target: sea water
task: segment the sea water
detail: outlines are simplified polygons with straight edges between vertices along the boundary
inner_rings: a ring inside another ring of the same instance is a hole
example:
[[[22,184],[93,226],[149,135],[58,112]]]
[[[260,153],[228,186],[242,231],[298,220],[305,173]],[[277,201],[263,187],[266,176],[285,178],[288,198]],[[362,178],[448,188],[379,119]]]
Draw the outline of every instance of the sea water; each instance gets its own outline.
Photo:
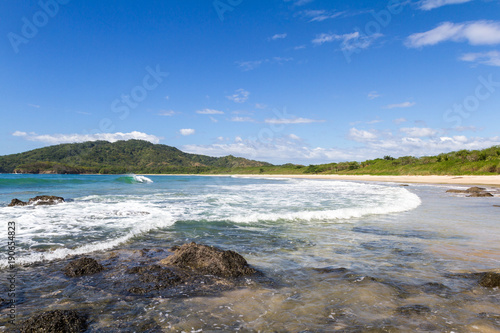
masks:
[[[458,279],[452,275],[500,269],[499,214],[499,198],[469,198],[444,192],[451,186],[386,184],[345,181],[252,177],[154,176],[122,175],[0,175],[0,215],[4,228],[0,261],[0,275],[4,278],[8,273],[7,246],[7,222],[15,222],[18,272],[23,297],[18,306],[19,313],[27,315],[42,309],[77,308],[82,304],[91,304],[95,311],[90,331],[112,331],[113,323],[119,321],[133,331],[140,331],[138,322],[150,322],[166,331],[330,332],[334,331],[373,332],[425,331],[446,332],[494,332],[500,330],[500,303],[498,290],[479,287],[467,279]],[[246,287],[206,297],[164,298],[144,298],[131,303],[105,292],[92,292],[72,286],[51,268],[69,256],[87,254],[98,259],[117,249],[167,248],[191,241],[237,251],[253,266],[275,282],[271,285],[252,282]],[[55,195],[64,197],[66,202],[51,206],[6,207],[14,197],[25,201],[37,195]],[[405,307],[426,310],[405,313]]]

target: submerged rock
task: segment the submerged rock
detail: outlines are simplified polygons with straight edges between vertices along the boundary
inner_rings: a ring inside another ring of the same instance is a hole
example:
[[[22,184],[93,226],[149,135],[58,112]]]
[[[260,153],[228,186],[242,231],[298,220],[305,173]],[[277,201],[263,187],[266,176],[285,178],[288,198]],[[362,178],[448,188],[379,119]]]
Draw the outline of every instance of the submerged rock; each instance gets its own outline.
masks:
[[[148,266],[134,267],[126,271],[129,274],[137,274],[139,277],[139,281],[142,282],[140,287],[135,286],[128,289],[129,292],[135,294],[144,294],[152,290],[159,290],[178,285],[183,282],[183,278],[172,270],[168,268],[163,267],[159,265],[150,265]]]
[[[33,198],[30,198],[28,202],[25,202],[20,200],[16,198],[12,200],[10,204],[8,205],[9,207],[16,206],[37,205],[54,205],[60,203],[65,202],[64,198],[56,196],[43,195],[41,196],[37,196]]]
[[[249,266],[247,262],[242,256],[235,252],[230,250],[225,251],[215,247],[197,244],[193,242],[189,244],[185,244],[179,247],[173,248],[174,254],[160,261],[161,265],[173,266],[181,268],[194,270],[196,273],[206,275],[213,275],[221,277],[240,277],[255,274],[257,271]]]
[[[484,274],[483,272],[479,280],[479,284],[484,287],[494,288],[496,287],[500,287],[500,273],[490,272],[485,272]]]
[[[413,304],[415,305],[409,305],[398,307],[396,310],[396,312],[406,316],[417,315],[421,315],[426,314],[431,312],[431,310],[428,306],[417,304]]]
[[[71,333],[82,332],[86,330],[88,326],[86,317],[72,310],[53,310],[51,311],[46,311],[40,314],[31,317],[23,323],[20,332],[25,333],[39,332],[50,333]]]
[[[473,193],[467,196],[468,197],[493,197],[493,195],[491,193],[487,192],[473,192]]]
[[[467,193],[466,190],[450,189],[445,192],[447,193]]]
[[[63,270],[66,276],[71,277],[77,277],[85,275],[90,275],[101,272],[105,268],[94,259],[85,257],[73,261],[68,264]]]

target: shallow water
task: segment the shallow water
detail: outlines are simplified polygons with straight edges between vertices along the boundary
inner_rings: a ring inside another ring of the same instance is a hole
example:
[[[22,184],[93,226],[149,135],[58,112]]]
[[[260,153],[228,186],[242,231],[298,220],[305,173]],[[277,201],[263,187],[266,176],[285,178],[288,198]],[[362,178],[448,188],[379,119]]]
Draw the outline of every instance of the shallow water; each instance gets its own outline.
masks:
[[[39,176],[50,180],[44,184],[36,183],[37,176],[30,175],[36,179],[17,184],[0,183],[0,200],[6,205],[14,196],[24,200],[39,194],[61,195],[74,201],[51,207],[0,207],[1,220],[16,221],[20,249],[19,260],[32,265],[17,268],[18,291],[17,310],[19,320],[42,309],[78,309],[91,314],[90,331],[210,332],[215,331],[266,332],[498,332],[500,328],[500,290],[479,287],[475,279],[453,274],[496,270],[500,269],[499,208],[500,198],[468,198],[446,193],[447,186],[380,184],[331,181],[246,179],[223,177],[147,177],[153,182],[139,182],[114,176]],[[241,281],[238,288],[214,294],[167,297],[163,295],[145,297],[126,295],[114,289],[111,282],[91,276],[73,279],[64,276],[61,270],[67,262],[64,256],[92,251],[89,255],[106,264],[111,251],[120,249],[131,265],[138,260],[138,250],[145,248],[168,248],[191,241],[237,251],[254,267],[264,273],[265,278],[249,278]],[[9,271],[4,268],[0,273],[4,281]],[[0,324],[9,326],[4,317]],[[57,184],[49,181],[57,177]]]

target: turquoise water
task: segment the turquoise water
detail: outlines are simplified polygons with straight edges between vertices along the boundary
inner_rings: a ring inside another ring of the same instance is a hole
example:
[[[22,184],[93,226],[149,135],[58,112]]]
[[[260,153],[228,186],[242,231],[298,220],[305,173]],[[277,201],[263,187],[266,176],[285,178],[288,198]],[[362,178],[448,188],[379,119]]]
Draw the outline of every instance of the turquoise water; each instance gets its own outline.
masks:
[[[0,175],[0,216],[3,221],[16,221],[17,263],[30,265],[18,269],[25,295],[19,312],[29,314],[43,308],[79,308],[81,304],[92,304],[96,314],[90,332],[112,326],[115,321],[126,322],[134,332],[138,320],[158,324],[165,332],[198,331],[298,332],[303,331],[326,332],[393,332],[406,331],[457,332],[494,332],[500,329],[500,310],[499,291],[477,287],[469,281],[448,277],[453,273],[476,272],[500,269],[499,210],[500,198],[467,198],[445,192],[450,186],[387,184],[320,180],[187,176],[83,175]],[[237,251],[277,284],[272,286],[252,282],[247,287],[208,297],[192,297],[172,300],[161,298],[136,299],[133,303],[119,302],[117,294],[73,287],[69,281],[54,273],[67,255],[86,254],[103,261],[114,249],[131,251],[147,248],[166,248],[192,241]],[[67,202],[54,206],[6,207],[13,198],[24,200],[42,194],[62,196]],[[398,306],[425,305],[432,311],[422,315],[408,317],[397,313]],[[5,243],[2,243],[1,272],[6,273]],[[344,268],[349,274],[335,273],[337,268]],[[437,285],[443,286],[440,293],[430,289]]]

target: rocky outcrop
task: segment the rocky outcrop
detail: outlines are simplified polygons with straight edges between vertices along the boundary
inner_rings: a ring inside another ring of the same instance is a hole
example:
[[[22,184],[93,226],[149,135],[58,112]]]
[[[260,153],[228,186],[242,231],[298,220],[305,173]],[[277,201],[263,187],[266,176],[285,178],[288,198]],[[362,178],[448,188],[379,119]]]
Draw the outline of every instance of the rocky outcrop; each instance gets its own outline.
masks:
[[[454,189],[450,189],[445,192],[449,193],[464,194],[468,194],[467,197],[493,197],[494,195],[486,191],[486,188],[476,187],[472,187],[465,190]]]
[[[23,323],[20,332],[25,333],[45,332],[48,333],[60,333],[64,332],[71,333],[84,332],[88,326],[86,317],[73,310],[54,310],[52,311],[46,311],[31,317]]]
[[[43,195],[41,196],[37,196],[33,198],[30,198],[28,202],[25,202],[20,200],[16,198],[12,200],[10,204],[8,205],[9,207],[16,206],[37,205],[54,205],[60,203],[65,202],[64,198],[56,196]]]
[[[90,275],[98,273],[105,269],[105,268],[94,259],[86,257],[72,261],[63,270],[66,276],[71,277],[77,277],[85,275]]]
[[[482,192],[486,190],[485,188],[477,187],[472,187],[464,191],[467,193],[478,193]]]
[[[242,256],[235,252],[230,250],[226,251],[213,247],[204,245],[200,245],[193,242],[173,249],[174,254],[160,261],[161,265],[180,267],[178,268],[190,269],[197,272],[198,274],[211,275],[222,277],[239,277],[254,274],[256,270],[250,267],[247,262]]]
[[[11,202],[8,206],[10,207],[17,206],[23,206],[28,205],[28,202],[25,202],[20,200],[16,198],[14,200],[13,198]]]

